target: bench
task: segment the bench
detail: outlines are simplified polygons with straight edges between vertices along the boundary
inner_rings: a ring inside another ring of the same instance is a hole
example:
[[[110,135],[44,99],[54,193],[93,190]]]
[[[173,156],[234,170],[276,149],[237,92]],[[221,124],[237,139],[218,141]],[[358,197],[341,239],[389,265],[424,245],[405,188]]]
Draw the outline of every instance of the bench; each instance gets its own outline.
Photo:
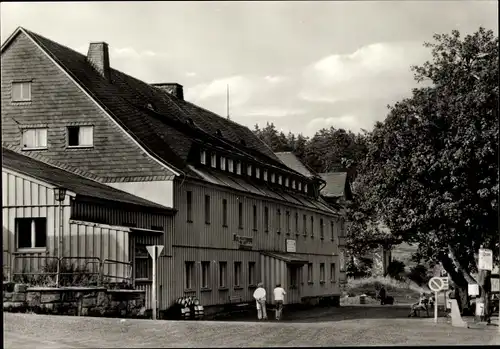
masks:
[[[228,307],[230,312],[241,312],[245,311],[249,304],[246,302],[244,302],[242,297],[240,296],[229,296],[228,301]]]
[[[427,299],[422,301],[422,304],[414,305],[412,305],[412,308],[409,316],[410,316],[414,313],[416,316],[420,317],[420,311],[426,311],[427,317],[429,317],[429,299],[428,301]]]

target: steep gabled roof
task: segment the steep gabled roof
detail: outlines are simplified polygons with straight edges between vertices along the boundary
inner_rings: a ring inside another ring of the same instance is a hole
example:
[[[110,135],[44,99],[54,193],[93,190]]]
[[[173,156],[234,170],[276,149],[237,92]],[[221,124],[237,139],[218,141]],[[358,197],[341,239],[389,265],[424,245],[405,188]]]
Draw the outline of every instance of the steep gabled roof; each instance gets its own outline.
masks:
[[[324,197],[338,198],[339,197],[346,196],[347,200],[351,198],[351,194],[350,187],[348,179],[346,172],[332,172],[330,173],[320,173],[321,178],[326,182],[326,186],[321,190],[321,195]]]
[[[110,201],[136,205],[144,207],[159,209],[167,211],[174,212],[175,210],[166,207],[100,183],[34,159],[2,147],[2,167],[13,170],[14,171],[56,186],[65,188],[79,195]]]
[[[282,162],[288,167],[293,170],[309,178],[311,178],[315,177],[315,173],[311,170],[307,168],[307,166],[300,161],[292,152],[278,152],[274,154],[280,159],[281,163]]]
[[[153,86],[114,69],[110,69],[110,82],[103,78],[88,62],[86,56],[69,48],[20,27],[21,32],[25,33],[68,74],[129,134],[154,157],[189,175],[196,176],[187,166],[190,152],[194,145],[202,145],[222,149],[238,157],[270,165],[285,171],[291,171],[283,165],[267,146],[247,128],[186,101],[169,94]],[[147,107],[148,104],[154,105],[154,111]],[[216,136],[219,129],[224,137]],[[2,48],[6,47],[7,41]]]

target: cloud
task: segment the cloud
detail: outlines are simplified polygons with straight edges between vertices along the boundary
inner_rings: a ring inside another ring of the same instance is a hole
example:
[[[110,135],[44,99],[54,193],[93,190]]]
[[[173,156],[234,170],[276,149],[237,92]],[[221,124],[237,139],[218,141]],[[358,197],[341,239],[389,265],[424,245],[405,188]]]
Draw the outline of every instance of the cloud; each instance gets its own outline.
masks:
[[[118,58],[124,58],[131,59],[129,58],[140,59],[150,57],[165,56],[165,54],[155,52],[150,50],[138,51],[133,48],[129,47],[124,47],[126,48],[111,48],[110,53],[111,56]]]
[[[287,80],[287,78],[283,76],[271,76],[267,75],[269,76],[265,76],[264,79],[266,81],[273,84],[277,84],[282,82],[286,80]]]
[[[341,128],[355,132],[359,132],[363,126],[361,122],[361,118],[357,117],[353,115],[346,114],[338,117],[316,118],[312,120],[306,125],[307,133],[312,134],[319,130],[324,128],[328,128],[332,126],[337,129]]]
[[[275,118],[280,118],[298,115],[306,113],[305,109],[290,109],[275,107],[268,107],[270,108],[254,109],[246,112],[244,116],[249,117]]]
[[[197,75],[196,72],[186,72],[186,76],[191,77],[195,77]]]
[[[410,91],[415,84],[410,67],[415,64],[421,64],[429,58],[428,49],[424,48],[420,42],[387,42],[385,43],[376,43],[364,46],[350,54],[335,54],[325,57],[310,65],[305,70],[303,76],[303,87],[299,93],[301,99],[313,102],[320,102],[335,103],[342,100],[369,99],[375,99],[386,98],[404,91]]]
[[[215,98],[220,99],[221,97],[226,98],[228,86],[229,86],[230,92],[231,105],[237,106],[243,104],[249,100],[255,88],[255,86],[252,80],[243,76],[232,76],[219,79],[216,79],[208,83],[199,84],[186,90],[186,99],[194,102],[207,100]]]

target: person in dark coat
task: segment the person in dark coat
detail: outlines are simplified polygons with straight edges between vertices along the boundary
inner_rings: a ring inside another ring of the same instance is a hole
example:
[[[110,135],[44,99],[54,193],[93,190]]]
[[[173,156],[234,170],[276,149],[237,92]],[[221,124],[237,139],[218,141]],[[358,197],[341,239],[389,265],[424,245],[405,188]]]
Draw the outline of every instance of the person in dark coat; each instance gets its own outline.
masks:
[[[383,285],[379,291],[379,296],[381,304],[382,305],[386,304],[385,303],[386,297],[386,291]]]

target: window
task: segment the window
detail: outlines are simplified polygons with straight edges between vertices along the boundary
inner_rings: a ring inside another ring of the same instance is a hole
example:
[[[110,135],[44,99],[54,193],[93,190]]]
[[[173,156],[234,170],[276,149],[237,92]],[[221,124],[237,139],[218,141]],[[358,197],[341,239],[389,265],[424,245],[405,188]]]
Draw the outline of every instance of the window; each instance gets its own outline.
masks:
[[[289,180],[287,176],[285,179],[285,186],[288,187],[289,185]]]
[[[311,224],[311,228],[310,226],[311,232],[311,237],[314,237],[314,218],[312,215],[310,219]]]
[[[193,289],[194,285],[193,281],[194,273],[194,267],[195,263],[191,261],[186,261],[185,264],[185,289]]]
[[[282,183],[282,177],[280,174],[278,177],[278,184],[281,185]]]
[[[296,211],[295,216],[295,231],[297,235],[299,232],[299,215]]]
[[[212,153],[211,156],[211,167],[216,168],[217,164],[217,158],[215,153]]]
[[[324,239],[324,226],[323,222],[324,224],[322,217],[320,220],[320,238],[323,239]]]
[[[292,189],[296,189],[296,184],[295,180],[292,180]]]
[[[234,262],[234,286],[237,287],[241,287],[241,262]]]
[[[31,248],[45,248],[47,240],[47,225],[46,218],[16,218],[17,238],[17,245],[18,249]]]
[[[230,173],[234,172],[233,164],[233,160],[232,159],[228,159],[228,168],[229,172],[232,172]]]
[[[325,265],[324,263],[320,263],[320,282],[323,283],[325,282]]]
[[[220,160],[220,168],[221,170],[225,170],[226,168],[226,159],[225,157],[221,157]]]
[[[286,211],[286,233],[289,234],[290,234],[291,227],[290,226],[290,212],[288,211]]]
[[[223,217],[223,226],[227,227],[228,221],[227,200],[225,199],[224,198],[222,203],[223,209],[223,213],[222,211]]]
[[[211,212],[210,197],[209,195],[205,195],[205,222],[206,224],[210,224],[210,216]]]
[[[311,283],[313,282],[313,265],[312,263],[308,263],[308,273],[307,278],[308,276],[308,282]]]
[[[238,227],[241,229],[243,229],[243,204],[240,202],[238,206]]]
[[[209,288],[210,272],[210,262],[208,261],[204,261],[202,262],[201,263],[202,274],[201,277],[201,288],[205,288],[205,289]]]
[[[298,190],[301,191],[302,191],[302,184],[300,181],[298,184]]]
[[[31,82],[13,82],[12,85],[12,101],[17,102],[22,102],[31,101]]]
[[[187,213],[187,222],[192,222],[192,191],[187,191],[186,194]]]
[[[200,154],[200,160],[201,164],[205,165],[206,163],[206,152],[202,150]]]
[[[265,232],[268,232],[269,230],[269,210],[267,206],[265,207],[264,208],[264,222]]]
[[[93,126],[69,126],[68,129],[68,147],[89,147],[93,146]]]
[[[303,234],[306,235],[307,235],[307,217],[304,213],[303,218]]]
[[[331,283],[337,282],[336,281],[336,267],[335,263],[331,263],[330,270],[330,279]]]
[[[257,206],[255,205],[253,205],[253,230],[257,230]]]
[[[335,234],[334,231],[334,221],[331,221],[331,241],[334,241]]]
[[[276,228],[278,233],[282,232],[281,231],[281,210],[279,209],[277,209],[276,220]]]
[[[252,165],[248,165],[247,168],[247,174],[248,176],[252,176]]]
[[[308,187],[306,183],[304,186],[304,190],[306,194],[308,191]]]
[[[261,178],[260,177],[260,169],[258,168],[256,168],[256,170],[255,174],[257,179]]]
[[[256,263],[254,262],[248,262],[248,285],[255,285],[255,273]]]
[[[264,181],[267,181],[268,179],[268,172],[269,171],[265,170],[263,172],[263,177]]]
[[[241,175],[241,164],[242,163],[238,162],[236,164],[236,173],[239,175]]]
[[[271,175],[271,182],[274,183],[275,183],[275,175],[273,172]]]
[[[342,218],[340,218],[340,224],[339,235],[340,237],[344,237],[345,235],[345,228],[344,219]]]
[[[135,250],[134,259],[134,276],[136,280],[150,280],[152,276],[152,261],[150,257],[146,247],[148,245],[144,244],[135,243],[134,252]]]
[[[47,149],[47,128],[34,128],[32,129],[27,129],[23,130],[22,134],[23,148],[26,149]]]
[[[219,262],[219,288],[226,288],[227,286],[227,262]]]

